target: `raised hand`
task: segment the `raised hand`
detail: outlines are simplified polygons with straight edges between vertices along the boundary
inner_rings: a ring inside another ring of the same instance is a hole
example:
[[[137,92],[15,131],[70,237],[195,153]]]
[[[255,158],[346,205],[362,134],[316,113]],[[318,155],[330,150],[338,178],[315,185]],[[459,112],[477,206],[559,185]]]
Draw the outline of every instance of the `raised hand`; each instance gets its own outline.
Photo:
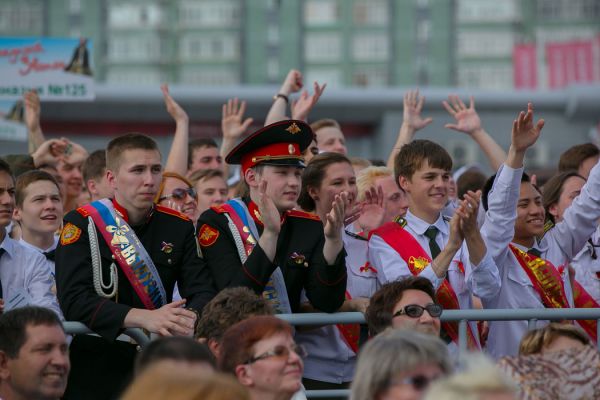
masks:
[[[451,129],[471,135],[475,132],[481,129],[481,120],[475,109],[474,100],[473,96],[470,96],[470,103],[468,108],[457,95],[450,95],[447,101],[443,101],[442,103],[444,107],[448,112],[457,122],[453,124],[451,123],[445,124],[445,128]]]
[[[381,185],[377,189],[371,187],[365,193],[365,200],[361,204],[361,210],[358,223],[362,231],[367,234],[369,232],[377,228],[383,224],[385,216],[385,202],[386,200]]]
[[[326,221],[324,221],[324,232],[326,240],[338,241],[341,240],[341,234],[344,224],[345,211],[348,206],[349,208],[350,202],[349,197],[347,192],[342,192],[334,197],[331,210],[326,216]]]
[[[221,126],[224,140],[236,140],[240,138],[253,122],[252,118],[243,119],[246,108],[246,101],[239,101],[237,97],[233,99],[229,99],[226,104],[223,104],[222,109],[222,113]]]
[[[267,180],[261,180],[259,187],[258,207],[265,230],[274,234],[279,234],[281,227],[281,216],[275,204],[270,196],[266,193],[267,189]]]
[[[38,167],[45,164],[56,166],[59,161],[65,161],[67,149],[69,142],[63,138],[61,139],[51,139],[43,142],[35,152],[31,154],[34,161],[34,165]]]
[[[187,114],[183,108],[173,99],[169,92],[168,84],[161,84],[161,91],[162,91],[167,111],[176,122],[180,122],[187,123],[189,119]]]
[[[313,87],[314,87],[314,91],[312,95],[309,95],[307,90],[303,91],[298,99],[292,102],[292,119],[294,119],[306,121],[310,112],[319,99],[326,87],[326,83],[321,86],[316,82],[314,82]]]
[[[426,118],[422,118],[421,113],[424,104],[425,98],[424,96],[420,96],[418,90],[411,90],[404,95],[403,104],[403,123],[406,124],[415,131],[420,130],[424,128],[431,123],[433,119],[430,117]]]
[[[25,110],[25,123],[29,132],[36,131],[40,129],[40,121],[41,109],[40,100],[38,95],[36,91],[28,91],[23,95],[24,100]]]
[[[460,228],[464,237],[469,237],[474,234],[479,234],[479,228],[477,222],[478,212],[481,195],[481,191],[474,192],[472,191],[467,191],[463,197],[463,204],[466,206],[460,209],[461,217]]]
[[[280,90],[280,93],[288,96],[293,93],[295,93],[301,90],[303,86],[303,78],[301,72],[297,70],[293,69],[288,72],[288,73],[284,81]]]
[[[193,336],[195,324],[197,315],[192,311],[182,308],[185,304],[187,300],[183,299],[165,305],[158,309],[149,311],[144,319],[144,328],[153,333],[156,333],[162,336]]]
[[[88,157],[88,153],[86,149],[82,146],[62,136],[60,140],[67,144],[66,145],[64,152],[63,158],[65,162],[75,165],[83,163]]]
[[[518,152],[524,151],[533,145],[539,137],[545,122],[541,118],[535,125],[533,121],[533,107],[532,103],[528,103],[527,113],[521,111],[516,120],[513,121],[511,140],[511,146]]]

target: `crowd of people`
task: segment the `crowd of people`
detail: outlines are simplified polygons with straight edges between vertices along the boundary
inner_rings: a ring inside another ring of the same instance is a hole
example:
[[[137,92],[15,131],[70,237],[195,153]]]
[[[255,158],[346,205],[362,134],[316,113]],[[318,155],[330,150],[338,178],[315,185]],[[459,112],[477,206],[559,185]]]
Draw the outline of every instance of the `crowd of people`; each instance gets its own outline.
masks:
[[[556,175],[544,183],[524,171],[525,155],[542,134],[544,119],[536,119],[531,102],[505,127],[511,143],[505,152],[485,130],[472,97],[468,105],[452,94],[442,104],[454,121],[445,127],[467,134],[478,144],[496,174],[488,178],[479,167],[457,166],[442,145],[414,137],[433,120],[422,115],[425,98],[416,91],[405,93],[403,119],[395,146],[378,161],[349,156],[340,124],[330,118],[307,123],[326,87],[315,82],[311,92],[303,89],[302,73],[292,69],[274,98],[263,128],[247,133],[254,119],[245,117],[246,103],[232,98],[222,108],[222,141],[188,138],[189,117],[163,84],[165,108],[176,124],[172,144],[165,162],[154,139],[140,133],[126,133],[111,140],[105,148],[90,152],[67,138],[46,139],[42,131],[40,100],[34,91],[24,95],[25,120],[29,134],[29,154],[3,156],[0,165],[0,399],[306,399],[306,390],[349,390],[352,400],[399,399],[600,399],[600,356],[593,344],[597,342],[597,321],[539,321],[533,331],[526,321],[470,321],[467,327],[468,358],[459,353],[459,324],[439,319],[446,309],[600,308],[600,262],[597,258],[600,212],[600,150],[592,143],[576,145],[562,153]],[[292,327],[275,314],[347,311],[363,312],[367,323]],[[62,322],[80,321],[95,334],[67,335]],[[152,341],[143,348],[123,331],[139,327]]]

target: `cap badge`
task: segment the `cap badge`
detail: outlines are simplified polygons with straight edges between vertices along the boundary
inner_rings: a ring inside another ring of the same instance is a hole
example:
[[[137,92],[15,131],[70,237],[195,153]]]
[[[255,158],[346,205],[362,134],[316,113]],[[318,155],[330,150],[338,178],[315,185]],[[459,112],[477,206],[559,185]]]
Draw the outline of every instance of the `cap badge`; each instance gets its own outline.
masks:
[[[301,130],[297,125],[296,123],[292,123],[286,130],[287,131],[291,133],[291,134],[295,134],[301,131]]]
[[[290,155],[295,153],[295,149],[293,144],[289,144],[288,146],[288,150]]]

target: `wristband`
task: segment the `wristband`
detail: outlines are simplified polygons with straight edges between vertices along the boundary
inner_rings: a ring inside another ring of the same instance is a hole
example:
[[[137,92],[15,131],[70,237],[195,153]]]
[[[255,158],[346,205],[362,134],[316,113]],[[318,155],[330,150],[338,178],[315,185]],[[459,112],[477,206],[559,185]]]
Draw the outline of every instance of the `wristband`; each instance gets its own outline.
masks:
[[[276,99],[281,98],[285,100],[285,102],[289,104],[289,100],[288,96],[285,95],[281,93],[279,93],[273,96],[273,101],[278,100]]]

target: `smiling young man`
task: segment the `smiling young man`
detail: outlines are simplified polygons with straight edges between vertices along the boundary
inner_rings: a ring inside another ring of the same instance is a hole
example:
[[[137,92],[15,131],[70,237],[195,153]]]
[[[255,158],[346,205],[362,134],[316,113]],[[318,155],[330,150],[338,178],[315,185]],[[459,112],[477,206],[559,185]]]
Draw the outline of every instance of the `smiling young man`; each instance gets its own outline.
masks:
[[[67,339],[60,320],[53,311],[41,307],[23,307],[8,312],[0,317],[0,398],[6,400],[57,400],[61,398],[65,389],[70,368]]]
[[[246,286],[271,300],[277,312],[298,312],[302,289],[315,308],[328,312],[335,312],[344,301],[346,283],[345,254],[341,237],[344,211],[347,200],[347,195],[337,196],[324,227],[318,217],[312,214],[294,210],[301,189],[301,175],[304,165],[302,154],[312,140],[313,134],[308,125],[301,121],[287,120],[268,125],[247,138],[229,153],[225,161],[231,164],[241,164],[243,176],[249,187],[250,197],[232,200],[223,205],[211,208],[201,215],[198,224],[198,237],[204,256],[219,290],[227,287]]]
[[[0,160],[0,292],[0,313],[5,309],[7,310],[28,305],[36,305],[50,308],[62,319],[62,315],[56,297],[52,290],[54,281],[46,259],[41,253],[24,246],[9,237],[6,232],[6,227],[11,223],[15,204],[15,182],[8,164],[4,160]]]
[[[56,254],[56,280],[61,306],[68,320],[82,322],[101,337],[82,335],[75,337],[71,346],[71,359],[73,368],[65,398],[105,399],[115,397],[131,375],[136,346],[119,340],[118,336],[124,328],[137,327],[164,336],[193,334],[196,314],[215,294],[210,275],[198,253],[193,224],[189,218],[173,210],[154,205],[153,201],[159,187],[162,170],[160,153],[154,140],[141,134],[127,134],[111,140],[107,148],[107,179],[115,193],[114,199],[104,199],[79,208],[67,214]],[[172,302],[172,293],[176,281],[183,300]],[[100,375],[106,384],[100,387],[94,383]]]
[[[490,192],[483,198],[488,210],[482,230],[487,245],[499,268],[503,287],[497,297],[482,300],[485,308],[565,308],[579,303],[581,293],[572,290],[568,266],[572,259],[583,247],[596,228],[600,212],[600,168],[597,164],[591,171],[587,182],[583,187],[580,194],[564,212],[562,220],[544,234],[545,212],[542,201],[542,195],[523,173],[523,162],[527,149],[535,144],[544,125],[544,120],[533,123],[533,105],[529,103],[527,113],[521,112],[513,124],[511,143],[507,159],[498,172]],[[528,330],[528,321],[511,321],[507,322],[491,322],[488,340],[488,352],[495,358],[517,354],[521,338]],[[588,326],[588,334],[595,335],[595,329]]]
[[[489,297],[496,295],[501,287],[497,268],[488,252],[478,229],[476,221],[479,199],[479,194],[470,192],[460,204],[450,221],[441,214],[448,201],[448,184],[452,162],[450,156],[439,144],[426,140],[416,140],[403,146],[395,160],[395,174],[400,186],[408,195],[409,207],[404,219],[386,224],[374,231],[369,242],[369,261],[377,271],[377,279],[382,284],[416,275],[429,279],[436,290],[438,300],[444,309],[472,309],[472,296]],[[448,342],[458,343],[457,324],[443,323],[441,336]],[[475,323],[469,323],[468,343],[470,348],[480,347]]]
[[[22,231],[20,243],[25,246],[42,253],[46,258],[53,276],[55,271],[54,264],[54,252],[58,242],[56,234],[60,227],[62,222],[63,208],[60,190],[57,182],[49,173],[38,170],[33,170],[21,175],[17,180],[16,186],[14,220],[18,222]]]

